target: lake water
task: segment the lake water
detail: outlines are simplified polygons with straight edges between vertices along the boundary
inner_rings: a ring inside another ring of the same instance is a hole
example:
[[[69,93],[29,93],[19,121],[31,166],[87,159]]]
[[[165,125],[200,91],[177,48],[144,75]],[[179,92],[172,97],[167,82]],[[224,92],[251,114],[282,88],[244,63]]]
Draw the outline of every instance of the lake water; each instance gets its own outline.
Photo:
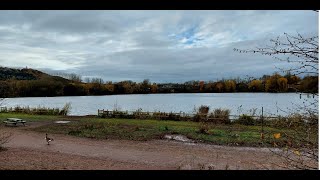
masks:
[[[301,100],[299,94],[295,93],[215,93],[206,93],[196,94],[192,94],[161,94],[117,95],[95,96],[79,96],[57,97],[38,97],[16,98],[6,98],[4,104],[6,107],[24,106],[35,107],[42,106],[54,108],[62,108],[66,102],[70,102],[72,107],[70,115],[86,115],[91,114],[96,115],[98,109],[107,109],[111,110],[116,107],[122,110],[134,111],[141,108],[145,111],[179,112],[193,113],[194,107],[198,107],[201,105],[208,105],[211,110],[215,108],[227,108],[231,110],[231,114],[234,115],[251,112],[249,111],[257,107],[257,115],[261,115],[261,107],[264,107],[264,114],[276,114],[284,115],[286,113],[278,109],[288,110],[296,107],[295,105],[303,105],[303,99],[314,100],[312,95],[303,94]],[[318,98],[316,95],[314,98]]]

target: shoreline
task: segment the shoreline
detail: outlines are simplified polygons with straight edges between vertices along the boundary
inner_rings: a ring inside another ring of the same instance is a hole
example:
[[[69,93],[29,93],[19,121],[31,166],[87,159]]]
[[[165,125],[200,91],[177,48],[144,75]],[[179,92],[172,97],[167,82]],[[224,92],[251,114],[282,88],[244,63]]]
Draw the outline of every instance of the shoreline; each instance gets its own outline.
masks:
[[[299,92],[214,92],[210,93],[206,92],[197,92],[191,93],[193,92],[184,93],[180,92],[182,93],[144,93],[126,94],[114,94],[96,95],[87,95],[81,96],[77,95],[71,96],[33,96],[7,97],[1,97],[5,99],[22,98],[46,98],[65,97],[92,97],[111,96],[118,96],[135,95],[156,95],[158,94],[163,95],[170,94],[168,95],[181,94],[302,94],[306,95],[311,94],[311,95],[315,93]]]

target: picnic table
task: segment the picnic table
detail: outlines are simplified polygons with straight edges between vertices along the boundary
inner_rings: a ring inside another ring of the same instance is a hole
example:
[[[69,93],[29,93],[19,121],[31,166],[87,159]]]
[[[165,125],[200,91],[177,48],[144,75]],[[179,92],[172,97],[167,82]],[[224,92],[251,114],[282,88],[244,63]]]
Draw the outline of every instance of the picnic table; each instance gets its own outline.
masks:
[[[25,126],[26,121],[18,118],[8,118],[6,119],[8,120],[3,122],[7,124],[5,125],[11,124],[15,125],[15,126],[19,123],[23,124]]]

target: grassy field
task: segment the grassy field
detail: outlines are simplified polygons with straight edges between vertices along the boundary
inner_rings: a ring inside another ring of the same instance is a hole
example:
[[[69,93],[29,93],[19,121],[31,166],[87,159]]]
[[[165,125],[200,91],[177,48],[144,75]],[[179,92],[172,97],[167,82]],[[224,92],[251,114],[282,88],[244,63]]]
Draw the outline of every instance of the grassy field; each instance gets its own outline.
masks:
[[[0,121],[2,121],[9,117],[15,117],[24,119],[30,122],[46,121],[47,122],[59,120],[71,120],[71,123],[65,124],[57,124],[53,123],[30,129],[38,132],[57,133],[82,137],[104,139],[116,139],[137,140],[141,141],[155,139],[162,139],[165,134],[178,134],[187,136],[189,138],[197,141],[222,145],[251,146],[259,146],[264,147],[271,146],[275,142],[281,143],[282,139],[274,139],[273,134],[276,133],[290,133],[290,130],[286,129],[281,130],[269,127],[264,127],[265,139],[261,140],[260,138],[261,126],[248,126],[236,124],[226,125],[205,124],[196,122],[153,120],[120,119],[105,119],[93,117],[77,117],[59,116],[37,115],[18,114],[8,113],[0,113]]]

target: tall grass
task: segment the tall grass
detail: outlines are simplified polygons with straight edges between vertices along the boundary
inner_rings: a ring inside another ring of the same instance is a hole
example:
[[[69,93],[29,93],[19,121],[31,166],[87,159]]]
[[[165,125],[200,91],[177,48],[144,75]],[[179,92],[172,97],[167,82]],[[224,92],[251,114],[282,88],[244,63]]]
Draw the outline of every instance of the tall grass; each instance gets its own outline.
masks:
[[[69,101],[68,104],[67,102],[59,113],[59,115],[64,115],[65,116],[69,114],[71,110],[71,104]]]
[[[71,103],[66,103],[62,109],[61,110],[58,108],[51,108],[43,107],[39,106],[35,108],[31,108],[28,106],[23,107],[18,105],[19,106],[7,108],[2,108],[1,112],[4,113],[18,113],[34,115],[67,115],[70,113],[71,107]]]
[[[209,114],[210,107],[203,105],[195,109],[196,113],[194,114],[190,114],[179,112],[181,113],[177,113],[169,112],[171,113],[157,111],[159,112],[145,112],[140,108],[135,111],[131,112],[125,111],[116,111],[118,110],[105,111],[101,114],[100,112],[99,116],[103,118],[114,118],[135,119],[148,119],[163,120],[184,121],[205,122],[216,123],[220,123],[229,124],[230,122],[229,115],[230,117],[230,110],[226,109],[215,109]]]

